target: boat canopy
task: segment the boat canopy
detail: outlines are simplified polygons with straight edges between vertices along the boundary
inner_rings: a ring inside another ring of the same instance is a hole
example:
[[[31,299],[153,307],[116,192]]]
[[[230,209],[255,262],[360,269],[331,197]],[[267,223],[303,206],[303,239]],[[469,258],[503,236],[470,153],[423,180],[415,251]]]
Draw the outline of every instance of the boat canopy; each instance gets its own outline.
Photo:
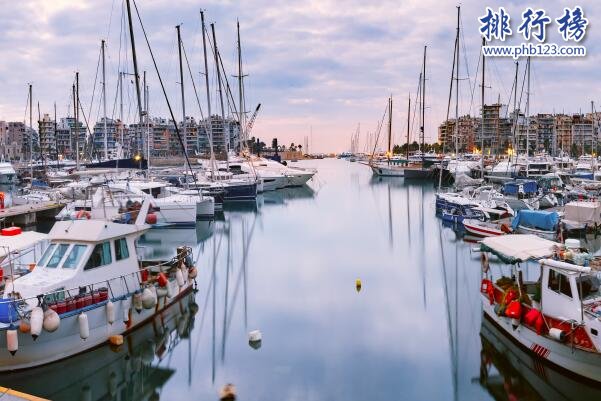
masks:
[[[33,231],[25,231],[18,235],[12,236],[2,236],[0,248],[0,259],[12,252],[17,252],[22,250],[27,249],[48,238],[47,234],[40,233]]]
[[[564,219],[573,222],[588,224],[601,224],[601,202],[579,201],[574,201],[565,205],[564,214]]]
[[[561,244],[542,238],[532,234],[509,234],[507,235],[497,236],[484,238],[481,242],[480,249],[484,252],[488,252],[492,253],[501,259],[504,263],[514,264],[529,260],[533,260],[550,257],[553,252],[553,248]]]
[[[523,209],[518,212],[512,222],[512,227],[515,231],[520,225],[537,229],[550,231],[554,230],[559,222],[559,216],[557,212],[553,211],[554,212],[535,210],[531,210]]]

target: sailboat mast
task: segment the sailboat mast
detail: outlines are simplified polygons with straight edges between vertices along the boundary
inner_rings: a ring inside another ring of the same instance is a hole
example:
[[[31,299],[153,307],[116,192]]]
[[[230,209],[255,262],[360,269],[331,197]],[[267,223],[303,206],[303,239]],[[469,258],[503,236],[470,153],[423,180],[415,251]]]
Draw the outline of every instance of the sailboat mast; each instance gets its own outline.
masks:
[[[410,124],[411,104],[411,100],[410,93],[408,99],[408,103],[407,126],[406,145],[406,152],[407,164],[409,161],[409,144],[410,128]]]
[[[388,162],[390,165],[391,151],[392,130],[392,95],[389,99],[389,108],[388,113],[389,117],[388,122],[388,149],[387,154]]]
[[[228,157],[230,141],[229,138],[229,132],[226,133],[225,114],[223,101],[222,88],[221,76],[219,60],[219,54],[216,39],[215,31],[213,22],[211,25],[212,35],[213,41],[215,62],[217,73],[218,90],[219,94],[221,115],[222,119],[222,127],[225,145],[226,157],[226,163],[229,171],[229,162]]]
[[[246,139],[244,130],[245,126],[244,121],[243,86],[243,80],[242,65],[241,52],[240,29],[239,21],[237,21],[237,42],[238,64],[238,77],[239,111],[239,118],[240,132],[239,136],[240,146],[240,151],[242,147],[241,145]]]
[[[513,129],[512,142],[512,148],[515,153],[516,147],[516,142],[515,144],[516,136],[516,131],[518,115],[517,108],[517,93],[518,77],[519,63],[517,60],[515,64],[514,89],[513,101],[514,119]],[[511,162],[511,154],[508,161]]]
[[[206,129],[208,137],[210,150],[210,159],[211,171],[213,171],[214,165],[213,133],[212,132],[212,115],[211,108],[210,91],[208,71],[208,65],[206,43],[206,32],[204,16],[204,13],[201,9],[200,14],[201,14],[202,36],[203,45],[204,63],[204,71],[206,91],[207,102],[208,118],[207,128]]]
[[[595,131],[595,126],[594,105],[594,101],[591,101],[591,155],[593,155],[595,151],[594,142],[595,138],[594,129]]]
[[[481,174],[481,178],[484,178],[484,125],[485,103],[485,57],[483,52],[482,59],[482,71],[481,94],[481,108],[482,106],[481,115]],[[486,46],[486,41],[484,37],[482,40],[482,47]]]
[[[121,146],[123,146],[124,129],[123,112],[123,72],[119,71],[119,82],[120,110],[120,123],[121,121],[120,128],[120,138]]]
[[[178,41],[179,67],[180,73],[180,79],[181,97],[183,118],[182,123],[183,128],[184,150],[186,154],[188,153],[187,146],[188,148],[187,139],[187,129],[185,107],[185,103],[184,80],[183,72],[182,55],[182,43],[181,38],[180,25],[176,26]]]
[[[29,84],[29,118],[30,122],[29,127],[30,125],[29,138],[29,143],[30,163],[30,175],[33,180],[33,142],[32,109],[32,84]]]
[[[143,120],[143,116],[141,98],[140,84],[139,79],[140,77],[138,72],[137,57],[136,53],[134,33],[132,21],[131,12],[130,0],[126,0],[128,19],[130,38],[132,53],[136,91],[139,120],[138,128],[140,131],[140,140],[143,141],[143,136],[141,131]],[[140,146],[139,143],[136,143],[136,147]],[[143,150],[143,145],[140,150]]]
[[[460,59],[459,55],[460,51],[460,6],[457,6],[457,29],[456,52],[456,84],[455,89],[456,93],[455,116],[455,152],[457,158],[459,154],[459,113],[458,109],[459,103],[459,73]]]
[[[530,66],[531,60],[529,55],[527,62],[527,90],[526,113],[526,144],[527,142],[526,151],[526,176],[529,177],[529,143],[530,121]]]
[[[426,58],[427,46],[424,46],[423,64],[422,83],[422,90],[421,97],[422,103],[421,108],[422,106],[421,121],[421,133],[422,139],[421,137],[422,147],[422,169],[424,164],[425,158],[424,153],[425,147],[424,149],[425,141],[425,105],[426,83]]]
[[[76,129],[77,129],[76,124],[77,103],[76,102],[76,93],[75,84],[72,85],[73,108],[74,115],[73,116],[73,131],[72,131],[75,136],[75,147],[74,151],[77,162],[78,161],[78,157],[77,144],[78,143]],[[71,138],[71,146],[73,143],[73,138]],[[75,167],[79,167],[78,162]]]
[[[78,170],[80,165],[79,156],[80,145],[79,142],[80,139],[78,123],[79,117],[79,72],[76,72],[75,95],[75,123],[76,145],[76,166]]]
[[[108,160],[108,144],[107,123],[106,100],[106,83],[105,66],[106,68],[105,59],[105,41],[103,40],[101,41],[102,63],[102,76],[103,84],[102,82],[103,102],[103,123],[104,145],[104,156],[105,160]]]
[[[59,167],[59,148],[58,143],[57,124],[57,119],[56,102],[54,102],[54,127],[55,147],[55,151],[57,162],[57,170]]]

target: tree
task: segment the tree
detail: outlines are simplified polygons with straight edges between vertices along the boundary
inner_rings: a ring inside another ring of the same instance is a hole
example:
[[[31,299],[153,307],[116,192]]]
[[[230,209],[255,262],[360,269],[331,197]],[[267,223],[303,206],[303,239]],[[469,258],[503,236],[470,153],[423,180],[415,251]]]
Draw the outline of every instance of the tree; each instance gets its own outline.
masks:
[[[295,151],[296,149],[296,147],[294,143],[291,143],[289,149],[291,151]]]
[[[297,147],[299,152],[302,152],[302,145],[299,144]]]

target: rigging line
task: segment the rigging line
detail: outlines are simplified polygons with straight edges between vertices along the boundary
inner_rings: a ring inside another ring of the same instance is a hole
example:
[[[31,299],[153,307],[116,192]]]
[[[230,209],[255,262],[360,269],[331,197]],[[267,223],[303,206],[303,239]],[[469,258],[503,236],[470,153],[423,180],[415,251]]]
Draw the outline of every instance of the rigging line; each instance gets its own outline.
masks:
[[[383,124],[385,116],[386,116],[388,108],[388,104],[387,104],[384,110],[381,121],[379,123],[376,130],[376,136],[374,144],[374,148],[371,156],[372,160],[378,144],[379,137],[381,132],[381,128]]]
[[[475,74],[474,75],[473,85],[472,85],[470,90],[471,94],[470,106],[468,110],[468,114],[472,115],[471,114],[472,109],[474,105],[474,97],[477,84],[477,79],[474,79],[478,76],[480,68],[481,59],[480,55],[482,50],[478,53],[478,60]],[[482,49],[482,46],[479,48]]]
[[[188,69],[193,88],[194,93],[196,98],[202,120],[204,120],[204,115],[199,98],[198,93],[191,68],[190,65],[184,45],[183,41],[182,39],[182,43],[181,43],[184,56]]]
[[[90,102],[89,111],[90,117],[91,115],[93,110],[92,110],[94,98],[95,96],[95,92],[98,76],[99,69],[100,65],[101,55],[102,51],[100,49],[98,56],[95,78],[94,79],[93,90]]]
[[[140,14],[135,0],[132,0],[136,11],[137,16],[141,26],[144,37],[150,53],[156,73],[166,101],[169,112],[174,121],[175,131],[182,150],[186,149],[182,138],[170,103],[160,74],[158,68],[154,54],[150,45],[149,40],[142,22]],[[202,197],[200,190],[197,184],[197,180],[191,165],[187,152],[184,151],[184,156],[188,167],[192,176],[194,184],[198,191],[198,194]]]
[[[416,91],[416,98],[413,105],[413,115],[411,118],[411,123],[409,141],[411,144],[411,139],[413,132],[414,134],[415,120],[417,115],[418,105],[422,102],[417,100],[420,99],[421,95],[421,78],[422,74],[420,71],[418,82],[418,87]]]
[[[449,134],[449,120],[450,108],[452,99],[453,83],[455,80],[455,72],[456,60],[458,49],[458,41],[459,37],[456,35],[454,50],[453,57],[453,62],[450,81],[449,95],[448,99],[446,115],[445,124],[445,134],[444,139],[442,142],[442,152],[444,155],[446,148],[446,141]],[[457,80],[456,84],[458,85],[458,78],[459,74],[457,70]],[[442,176],[442,167],[440,170]],[[454,124],[458,124],[457,120]]]
[[[93,137],[90,128],[85,112],[81,103],[81,102],[80,98],[78,101],[76,100],[77,104],[78,104],[85,122],[87,130],[89,135]],[[92,140],[92,144],[90,149],[90,153],[88,153],[88,155],[91,159],[95,149],[94,143]],[[79,136],[79,132],[75,135]],[[86,147],[84,142],[84,144],[84,150]],[[79,130],[76,126],[76,130],[79,131]]]
[[[109,22],[106,37],[107,41],[110,36],[111,29],[112,23],[112,18],[114,9],[115,1],[116,0],[112,0],[111,6],[111,10],[109,16]]]

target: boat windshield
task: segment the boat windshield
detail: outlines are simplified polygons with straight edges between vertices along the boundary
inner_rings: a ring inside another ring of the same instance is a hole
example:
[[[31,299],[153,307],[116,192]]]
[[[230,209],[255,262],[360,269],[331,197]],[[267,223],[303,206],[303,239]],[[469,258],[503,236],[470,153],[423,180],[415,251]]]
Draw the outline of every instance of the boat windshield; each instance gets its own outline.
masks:
[[[69,246],[69,244],[58,244],[55,251],[54,252],[48,261],[46,265],[47,268],[56,268],[59,264],[63,257]]]
[[[62,267],[69,269],[77,267],[88,245],[76,244],[72,248],[69,254],[65,260]]]
[[[601,272],[596,272],[596,273],[579,277],[576,280],[578,289],[581,293],[581,297],[582,301],[586,301],[601,298]]]
[[[38,263],[39,266],[44,266],[52,253],[53,253],[55,248],[56,248],[56,244],[50,244],[46,249],[42,257]]]

